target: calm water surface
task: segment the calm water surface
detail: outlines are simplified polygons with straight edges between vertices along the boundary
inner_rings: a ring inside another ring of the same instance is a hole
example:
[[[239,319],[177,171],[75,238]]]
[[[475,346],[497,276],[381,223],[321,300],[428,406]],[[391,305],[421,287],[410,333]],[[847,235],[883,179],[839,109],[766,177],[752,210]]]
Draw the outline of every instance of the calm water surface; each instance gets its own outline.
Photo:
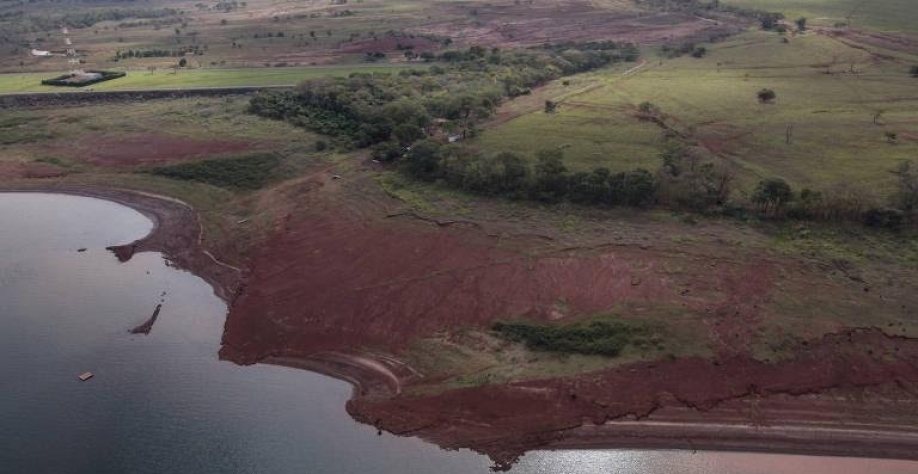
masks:
[[[305,371],[269,366],[240,367],[216,360],[226,309],[205,282],[189,273],[168,267],[159,254],[144,253],[121,265],[104,247],[133,241],[152,230],[152,222],[132,209],[98,199],[46,194],[0,193],[0,473],[274,473],[383,473],[488,473],[489,460],[468,451],[446,452],[416,439],[377,435],[375,429],[355,423],[343,410],[351,388],[343,382]],[[789,473],[916,473],[918,464],[893,461],[721,453],[610,451],[531,452],[512,472],[519,474],[578,473],[700,473],[723,474]],[[161,301],[164,306],[150,336],[130,335],[127,330],[145,321]],[[84,371],[94,371],[96,378],[82,384],[75,376]]]

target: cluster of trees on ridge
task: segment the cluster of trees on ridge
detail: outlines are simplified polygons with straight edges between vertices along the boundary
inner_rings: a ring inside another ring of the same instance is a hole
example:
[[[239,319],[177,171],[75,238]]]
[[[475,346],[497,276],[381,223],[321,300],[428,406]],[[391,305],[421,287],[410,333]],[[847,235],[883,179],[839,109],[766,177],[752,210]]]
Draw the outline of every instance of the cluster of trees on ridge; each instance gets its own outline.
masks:
[[[398,170],[413,179],[444,184],[470,193],[551,203],[563,201],[592,206],[654,206],[736,216],[756,215],[777,218],[860,221],[874,227],[900,228],[912,222],[918,207],[918,173],[908,162],[895,172],[898,178],[896,195],[885,205],[854,191],[834,189],[796,191],[780,177],[765,178],[752,190],[737,200],[731,198],[735,175],[731,169],[699,158],[680,137],[669,135],[664,142],[660,166],[654,171],[643,169],[615,173],[604,167],[572,173],[564,163],[563,153],[556,149],[539,151],[534,158],[511,153],[489,154],[429,137],[440,132],[474,134],[476,121],[489,117],[504,98],[527,94],[530,88],[560,77],[622,61],[635,61],[638,55],[631,45],[591,43],[578,45],[551,45],[538,49],[504,51],[474,47],[464,51],[449,51],[437,56],[442,63],[425,70],[407,70],[396,74],[353,74],[346,78],[312,80],[302,83],[295,91],[263,92],[251,99],[249,111],[259,115],[279,119],[337,138],[339,144],[373,148],[373,157],[382,162],[395,164]],[[761,102],[771,102],[776,96],[773,90],[763,89],[756,95]],[[654,105],[647,103],[638,108],[644,116],[655,116]]]
[[[580,47],[569,45],[548,45],[542,48],[505,51],[474,46],[464,51],[446,51],[436,58],[442,62],[427,69],[407,70],[397,74],[353,74],[346,78],[320,79],[303,82],[295,91],[272,91],[259,94],[250,101],[250,112],[266,117],[284,120],[320,133],[348,139],[354,146],[363,147],[389,142],[394,146],[406,146],[433,133],[435,129],[465,135],[473,133],[477,122],[490,116],[505,98],[528,94],[532,88],[557,78],[606,66],[620,61],[636,61],[639,52],[633,45],[604,42],[587,44]]]
[[[544,150],[537,153],[535,165],[531,165],[529,160],[512,153],[501,153],[495,156],[488,156],[457,145],[444,145],[434,140],[426,140],[414,145],[399,161],[401,171],[411,177],[429,182],[438,181],[461,190],[481,195],[502,196],[514,199],[529,199],[550,203],[565,200],[580,204],[591,205],[617,206],[621,205],[638,206],[649,204],[653,201],[656,187],[655,176],[645,169],[638,169],[628,172],[612,173],[608,168],[598,167],[589,172],[571,173],[564,164],[563,153],[559,150]]]
[[[659,206],[702,213],[746,217],[753,215],[782,219],[833,221],[859,221],[871,227],[900,229],[914,222],[918,208],[918,167],[905,161],[893,173],[897,179],[896,191],[885,205],[853,188],[837,187],[819,191],[807,188],[796,191],[783,178],[773,177],[762,179],[749,194],[738,200],[731,197],[736,174],[730,169],[702,159],[677,139],[667,139],[660,154],[661,164],[655,172],[640,168],[631,171],[614,173],[605,167],[597,167],[590,171],[571,172],[565,164],[561,150],[544,150],[537,153],[534,161],[513,153],[485,154],[457,144],[444,144],[435,140],[426,140],[416,144],[403,156],[395,158],[399,171],[412,178],[428,182],[435,182],[475,194],[552,203],[563,201],[592,206]]]

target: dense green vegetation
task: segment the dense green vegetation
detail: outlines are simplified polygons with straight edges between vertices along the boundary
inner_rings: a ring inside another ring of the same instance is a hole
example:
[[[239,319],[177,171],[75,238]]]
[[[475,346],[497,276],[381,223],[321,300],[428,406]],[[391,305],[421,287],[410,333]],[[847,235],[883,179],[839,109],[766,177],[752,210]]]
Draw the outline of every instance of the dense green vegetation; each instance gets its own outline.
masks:
[[[234,188],[244,190],[253,190],[261,188],[276,177],[275,172],[281,161],[278,155],[270,153],[257,153],[239,157],[222,159],[213,159],[154,168],[148,172],[152,174],[173,179],[199,182],[225,188]]]
[[[607,42],[587,44],[579,48],[570,45],[549,45],[544,48],[508,51],[475,47],[462,51],[447,51],[437,57],[445,66],[436,65],[424,70],[403,71],[397,76],[354,74],[345,79],[305,81],[294,91],[277,91],[262,93],[252,99],[250,111],[261,116],[285,120],[321,133],[346,138],[359,148],[389,141],[405,146],[420,138],[440,132],[474,134],[477,121],[489,117],[504,98],[528,94],[532,88],[562,76],[598,68],[618,62],[636,60],[639,52],[632,46]]]
[[[614,206],[622,205],[639,206],[652,203],[656,189],[655,178],[649,171],[642,169],[627,172],[613,173],[607,168],[599,167],[589,172],[570,173],[564,163],[563,154],[560,150],[544,150],[538,153],[533,167],[529,160],[515,154],[507,152],[492,156],[455,145],[442,146],[438,141],[427,140],[414,145],[401,160],[400,169],[409,176],[426,181],[440,181],[455,188],[481,195],[502,196],[517,199],[531,199],[550,203],[565,200],[580,204]]]
[[[617,356],[629,345],[644,349],[648,347],[663,348],[662,342],[655,327],[645,322],[630,322],[599,319],[589,321],[564,325],[539,324],[528,322],[497,322],[492,328],[501,337],[511,341],[523,343],[531,350],[606,356],[611,357]]]

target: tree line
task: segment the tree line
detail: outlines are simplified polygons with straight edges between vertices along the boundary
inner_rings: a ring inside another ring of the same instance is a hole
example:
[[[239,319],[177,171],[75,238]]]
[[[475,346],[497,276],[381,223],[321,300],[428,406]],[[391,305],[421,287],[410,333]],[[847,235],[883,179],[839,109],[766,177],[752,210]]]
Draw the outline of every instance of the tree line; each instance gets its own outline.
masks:
[[[413,145],[403,157],[397,158],[399,171],[413,178],[430,182],[436,181],[467,192],[489,196],[501,196],[513,199],[526,199],[549,203],[565,201],[586,205],[617,206],[641,206],[653,203],[656,186],[654,175],[644,169],[615,173],[604,167],[598,167],[588,172],[571,172],[567,167],[561,150],[544,150],[537,153],[534,161],[517,154],[505,152],[493,156],[474,151],[458,145],[444,145],[435,140],[426,140]]]
[[[567,202],[587,206],[610,207],[620,206],[643,207],[654,206],[729,217],[831,221],[855,221],[873,227],[897,230],[918,222],[918,168],[914,163],[904,162],[891,172],[896,178],[895,192],[883,203],[851,186],[835,186],[821,191],[805,188],[797,191],[781,177],[764,178],[749,192],[736,196],[733,189],[735,174],[730,168],[704,160],[678,140],[666,138],[660,154],[660,165],[654,172],[641,168],[623,172],[613,172],[601,166],[588,171],[572,172],[566,167],[561,149],[543,150],[530,157],[512,153],[487,154],[456,144],[444,144],[435,140],[425,140],[415,144],[406,152],[386,155],[374,149],[374,157],[382,161],[394,162],[398,171],[414,179],[438,183],[473,194],[550,203]]]
[[[193,55],[204,55],[203,51],[200,47],[195,45],[177,49],[159,49],[116,51],[114,58],[117,61],[122,59],[137,58],[164,57],[183,57],[188,54]]]

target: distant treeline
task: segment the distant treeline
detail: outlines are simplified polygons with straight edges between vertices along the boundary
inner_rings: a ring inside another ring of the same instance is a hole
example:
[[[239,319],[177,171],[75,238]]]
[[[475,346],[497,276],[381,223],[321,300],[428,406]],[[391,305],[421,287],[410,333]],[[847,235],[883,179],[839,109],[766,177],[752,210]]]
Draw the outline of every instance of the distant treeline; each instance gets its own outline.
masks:
[[[531,89],[554,79],[624,61],[635,61],[639,55],[634,45],[607,43],[604,48],[579,49],[573,46],[505,51],[474,46],[466,50],[445,52],[435,57],[445,64],[423,69],[403,71],[398,74],[353,74],[347,78],[307,80],[294,91],[276,91],[259,94],[250,102],[250,111],[261,116],[284,120],[324,134],[348,138],[355,146],[364,147],[386,142],[406,146],[439,130],[466,135],[473,133],[477,121],[489,117],[505,98],[528,94]]]
[[[114,59],[117,60],[132,58],[170,57],[183,57],[187,55],[203,55],[204,53],[202,49],[199,46],[195,45],[173,50],[161,49],[135,50],[117,51]]]
[[[634,2],[640,6],[659,10],[670,11],[678,11],[694,13],[698,14],[708,12],[720,12],[727,13],[754,18],[759,18],[770,13],[763,10],[756,9],[738,6],[725,3],[719,0],[634,0]]]
[[[48,31],[56,29],[63,25],[75,28],[82,28],[89,27],[104,21],[119,21],[127,19],[151,19],[162,18],[180,15],[181,11],[171,8],[154,9],[132,8],[114,8],[116,9],[93,10],[82,13],[77,13],[60,16],[31,16],[30,21],[44,30]]]

